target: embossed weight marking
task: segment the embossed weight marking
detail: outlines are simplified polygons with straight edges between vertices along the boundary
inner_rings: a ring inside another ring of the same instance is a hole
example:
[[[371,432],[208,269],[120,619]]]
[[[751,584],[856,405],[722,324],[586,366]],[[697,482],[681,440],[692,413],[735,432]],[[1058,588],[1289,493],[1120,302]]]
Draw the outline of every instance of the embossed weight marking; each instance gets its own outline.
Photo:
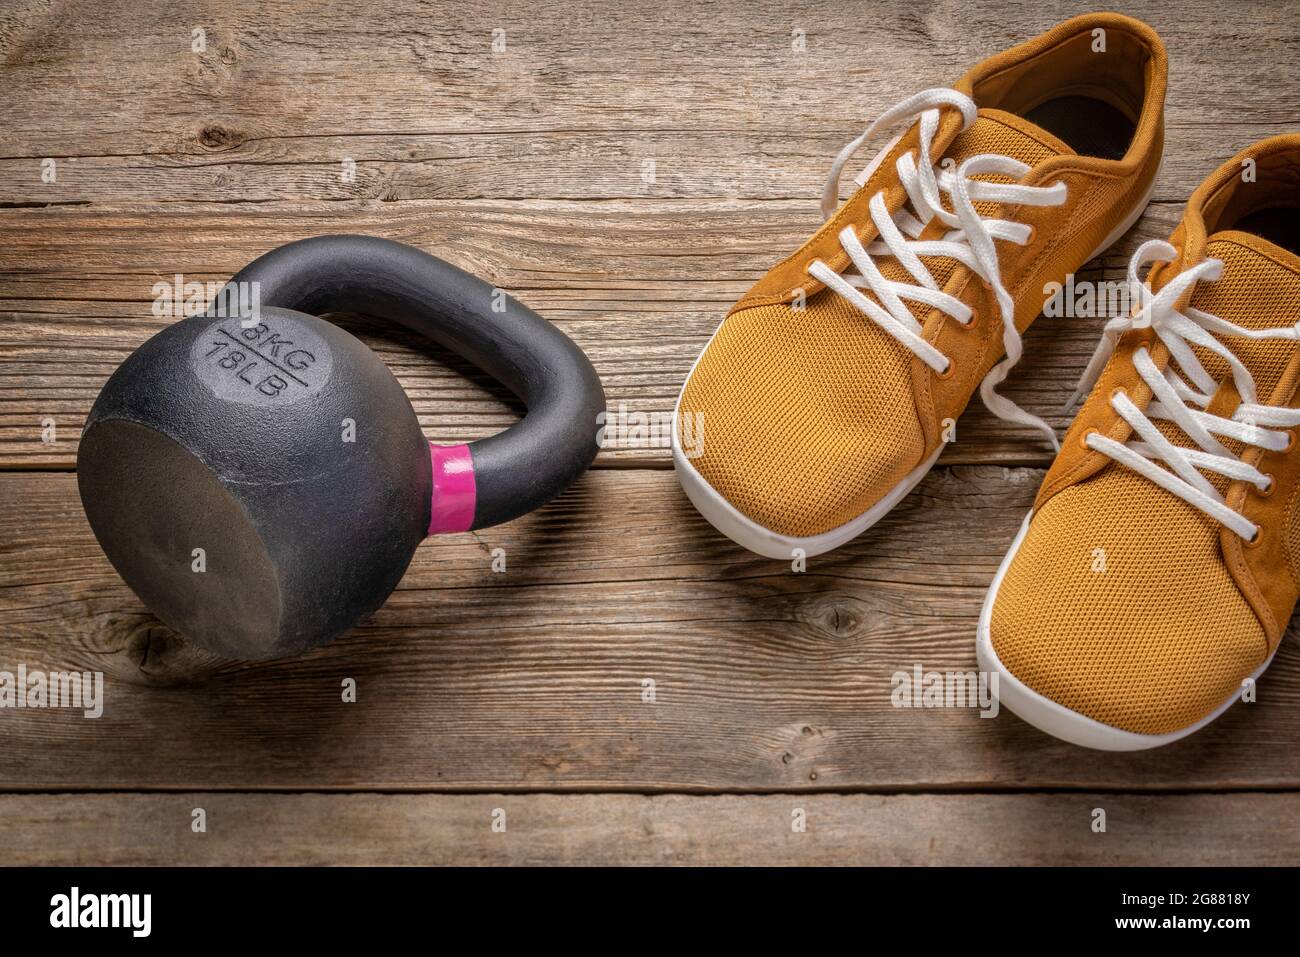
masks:
[[[196,336],[191,352],[191,368],[214,393],[224,399],[253,404],[292,402],[304,397],[328,379],[332,365],[332,354],[323,339],[301,323],[266,315],[255,325],[245,327],[235,318],[220,319]]]

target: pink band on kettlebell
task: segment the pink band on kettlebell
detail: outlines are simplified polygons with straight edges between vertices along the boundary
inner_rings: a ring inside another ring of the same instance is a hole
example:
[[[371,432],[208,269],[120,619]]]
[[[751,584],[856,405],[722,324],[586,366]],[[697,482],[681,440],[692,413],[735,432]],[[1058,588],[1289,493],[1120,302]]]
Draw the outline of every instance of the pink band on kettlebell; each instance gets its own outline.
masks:
[[[430,443],[433,482],[429,535],[468,531],[472,526],[476,505],[476,483],[473,461],[468,445],[443,446]]]

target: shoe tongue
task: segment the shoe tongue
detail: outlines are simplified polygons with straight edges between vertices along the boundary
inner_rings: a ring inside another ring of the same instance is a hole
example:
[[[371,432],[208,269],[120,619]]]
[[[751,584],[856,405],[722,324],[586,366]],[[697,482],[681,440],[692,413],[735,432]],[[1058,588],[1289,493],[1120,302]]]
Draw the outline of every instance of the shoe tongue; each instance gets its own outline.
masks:
[[[1300,258],[1256,235],[1236,230],[1224,230],[1208,236],[1203,257],[1222,260],[1223,268],[1219,280],[1197,283],[1189,303],[1192,307],[1249,329],[1280,328],[1300,321]],[[1295,341],[1277,339],[1253,340],[1238,336],[1219,337],[1254,378],[1258,401],[1268,404],[1296,349]],[[1194,353],[1212,378],[1219,382],[1230,381],[1231,371],[1226,360],[1202,346],[1191,346]],[[1159,420],[1156,427],[1175,445],[1192,449],[1196,445],[1177,425],[1167,420]],[[1230,483],[1226,477],[1212,473],[1203,473],[1222,494]],[[1233,409],[1217,398],[1209,410],[1216,415],[1230,415]],[[1224,445],[1235,454],[1241,455],[1247,446],[1236,440],[1222,439]]]
[[[943,155],[959,163],[972,156],[984,153],[995,153],[1007,156],[1032,166],[1056,155],[1072,155],[1073,151],[1056,137],[1018,116],[997,109],[981,108],[974,122],[956,137]],[[922,257],[922,261],[940,288],[946,286],[958,265],[956,260],[944,257]],[[902,282],[914,282],[905,268],[893,256],[884,256],[876,261],[885,279]],[[982,217],[992,216],[996,212],[997,203],[981,201],[974,204],[976,212]],[[928,307],[920,303],[910,302],[909,309],[918,322],[923,322]],[[1009,183],[1015,181],[1009,176],[979,174],[972,178],[982,181]],[[930,225],[925,238],[941,235],[948,227],[936,219]],[[950,209],[949,200],[945,197],[945,206]]]
[[[1036,165],[1053,156],[1075,154],[1071,148],[1052,134],[1019,116],[998,109],[980,108],[974,122],[955,138],[944,155],[960,163],[971,156],[984,153],[994,153],[1011,157],[1031,166]]]
[[[959,163],[972,156],[983,153],[995,153],[1008,156],[1032,166],[1055,155],[1074,155],[1074,150],[1045,130],[1016,115],[998,109],[980,108],[974,122],[955,137],[943,155]],[[882,148],[871,163],[856,179],[857,185],[862,187],[889,151]],[[991,179],[987,175],[976,179]]]
[[[1197,283],[1190,304],[1197,309],[1250,329],[1285,327],[1300,321],[1300,258],[1254,234],[1233,230],[1225,230],[1213,234],[1207,239],[1204,256],[1223,261],[1222,273],[1218,281]],[[1295,349],[1295,342],[1274,339],[1251,340],[1240,337],[1228,337],[1224,341],[1255,378],[1259,398],[1266,402],[1280,380]],[[1230,375],[1227,364],[1220,358],[1198,348],[1197,352],[1208,372],[1218,380]]]
[[[1255,234],[1237,230],[1224,230],[1211,234],[1206,241],[1204,257],[1223,261],[1222,273],[1218,281],[1198,283],[1192,297],[1192,306],[1248,328],[1267,328],[1288,325],[1300,320],[1297,288],[1300,283],[1300,257]]]

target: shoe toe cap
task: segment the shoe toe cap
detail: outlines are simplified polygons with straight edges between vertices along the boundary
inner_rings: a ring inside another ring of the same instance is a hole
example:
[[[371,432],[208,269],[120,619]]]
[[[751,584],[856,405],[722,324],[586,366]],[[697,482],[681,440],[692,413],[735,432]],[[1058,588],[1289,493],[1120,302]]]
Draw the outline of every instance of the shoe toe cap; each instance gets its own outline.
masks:
[[[1241,681],[1262,663],[1267,646],[1264,631],[1219,557],[1217,527],[1190,507],[1168,495],[1145,513],[1100,487],[1076,486],[1059,493],[1038,511],[997,589],[989,619],[989,641],[1003,667],[1032,691],[1076,713],[1121,730],[1143,735],[1164,735],[1188,728],[1212,713],[1239,690]]]
[[[798,319],[806,327],[800,336],[791,336],[785,328],[788,306],[751,310],[728,317],[683,386],[676,426],[679,445],[699,477],[740,513],[769,531],[792,538],[820,535],[857,518],[879,500],[916,466],[925,448],[910,389],[910,366],[902,358],[883,359],[872,369],[849,347],[826,342],[823,318],[811,313]]]

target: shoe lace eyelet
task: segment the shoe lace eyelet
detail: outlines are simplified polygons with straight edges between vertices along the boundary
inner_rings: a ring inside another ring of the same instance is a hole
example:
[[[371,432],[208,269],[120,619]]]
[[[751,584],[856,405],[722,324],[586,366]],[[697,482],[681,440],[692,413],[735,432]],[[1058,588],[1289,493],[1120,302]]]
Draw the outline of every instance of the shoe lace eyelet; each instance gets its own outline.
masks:
[[[1088,428],[1080,438],[1079,441],[1080,446],[1086,451],[1093,451],[1088,444],[1088,438],[1095,434],[1100,434],[1098,429],[1094,428]]]
[[[955,364],[950,358],[946,367],[943,372],[935,372],[936,378],[942,380],[949,380],[955,373]]]
[[[1287,443],[1282,452],[1290,452],[1294,447],[1296,443],[1296,434],[1295,430],[1286,430]]]
[[[1256,526],[1255,534],[1250,538],[1244,540],[1244,547],[1249,548],[1256,548],[1262,543],[1264,536],[1262,526]]]
[[[1275,491],[1277,483],[1274,476],[1270,473],[1266,473],[1265,478],[1268,480],[1266,486],[1262,489],[1257,486],[1254,486],[1256,493],[1261,497],[1268,497]]]
[[[1025,242],[1026,246],[1033,244],[1036,240],[1037,230],[1035,225],[1031,224],[1029,226],[1030,231]]]

